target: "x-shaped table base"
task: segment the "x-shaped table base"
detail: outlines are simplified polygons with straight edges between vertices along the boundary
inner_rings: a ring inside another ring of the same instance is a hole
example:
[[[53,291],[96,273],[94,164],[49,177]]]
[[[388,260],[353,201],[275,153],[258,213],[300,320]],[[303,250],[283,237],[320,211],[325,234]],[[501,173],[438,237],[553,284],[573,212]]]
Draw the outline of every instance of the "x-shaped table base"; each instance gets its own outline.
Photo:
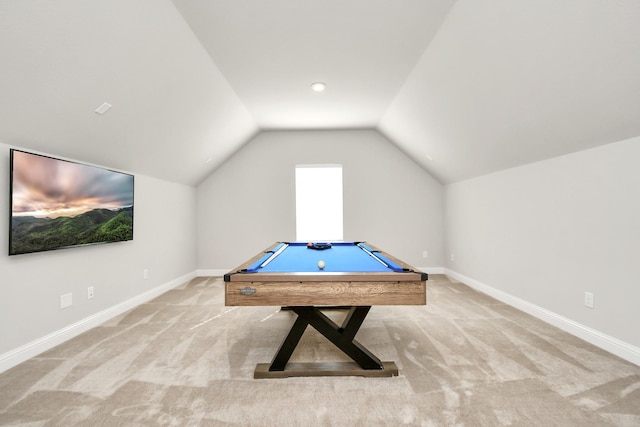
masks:
[[[351,307],[342,325],[339,326],[323,313],[320,308],[311,306],[288,307],[298,316],[271,363],[266,371],[264,364],[260,364],[254,373],[254,378],[261,378],[291,376],[348,375],[381,376],[392,376],[398,374],[397,368],[393,362],[382,362],[354,338],[365,319],[371,307],[367,306],[359,306]],[[357,365],[350,363],[293,364],[296,368],[291,372],[288,365],[289,360],[309,324],[353,360]],[[290,371],[288,374],[282,375],[286,371]]]

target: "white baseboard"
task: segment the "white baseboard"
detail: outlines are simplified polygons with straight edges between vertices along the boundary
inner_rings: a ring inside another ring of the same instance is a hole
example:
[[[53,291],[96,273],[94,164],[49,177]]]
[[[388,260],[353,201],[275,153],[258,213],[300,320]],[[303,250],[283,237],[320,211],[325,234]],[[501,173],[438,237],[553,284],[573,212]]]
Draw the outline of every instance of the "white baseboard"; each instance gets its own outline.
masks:
[[[443,273],[465,284],[498,300],[525,312],[560,329],[584,340],[623,359],[640,366],[640,348],[583,325],[572,320],[504,292],[471,278],[451,270],[445,268]]]
[[[217,269],[208,269],[206,270],[197,270],[196,272],[196,276],[199,277],[222,277],[232,269],[221,270]]]
[[[0,356],[0,373],[5,371],[62,343],[127,311],[160,295],[196,277],[196,272],[191,272],[168,282],[123,302],[99,312],[38,339],[5,353]]]
[[[445,271],[444,267],[417,267],[419,270],[424,272],[428,274],[445,274],[444,269]]]

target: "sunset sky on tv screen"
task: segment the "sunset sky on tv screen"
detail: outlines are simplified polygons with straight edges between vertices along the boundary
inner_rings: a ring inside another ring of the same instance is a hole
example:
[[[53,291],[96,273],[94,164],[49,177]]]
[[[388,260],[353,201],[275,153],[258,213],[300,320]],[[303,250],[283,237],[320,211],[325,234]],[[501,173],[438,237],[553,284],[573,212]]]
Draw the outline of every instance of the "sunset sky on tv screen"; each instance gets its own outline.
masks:
[[[31,216],[41,218],[73,217],[95,209],[118,209],[133,206],[133,176],[96,167],[70,162],[18,151],[14,151],[13,164],[13,195],[12,216]]]

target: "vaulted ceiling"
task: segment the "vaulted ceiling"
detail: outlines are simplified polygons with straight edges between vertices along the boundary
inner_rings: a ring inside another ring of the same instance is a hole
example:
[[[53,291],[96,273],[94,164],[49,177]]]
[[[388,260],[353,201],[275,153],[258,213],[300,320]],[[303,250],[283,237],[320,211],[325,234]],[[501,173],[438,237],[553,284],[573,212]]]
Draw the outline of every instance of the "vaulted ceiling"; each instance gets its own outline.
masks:
[[[1,0],[0,5],[0,139],[3,143],[191,185],[197,184],[262,129],[350,129],[375,128],[444,184],[640,135],[640,2],[619,0],[329,0],[321,1],[291,0]],[[324,93],[313,92],[309,86],[318,80],[328,85]],[[113,106],[101,116],[94,111],[105,102]]]

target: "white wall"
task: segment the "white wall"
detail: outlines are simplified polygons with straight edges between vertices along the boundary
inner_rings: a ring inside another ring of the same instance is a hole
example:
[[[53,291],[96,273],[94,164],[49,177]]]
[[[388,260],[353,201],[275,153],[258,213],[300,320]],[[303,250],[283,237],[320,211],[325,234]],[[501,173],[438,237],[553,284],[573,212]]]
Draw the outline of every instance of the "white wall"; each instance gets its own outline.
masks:
[[[541,308],[592,330],[636,347],[635,353],[640,346],[640,221],[640,137],[619,142],[445,186],[445,240],[446,266],[450,271]],[[595,307],[591,309],[584,306],[584,291],[595,294]]]
[[[344,240],[366,240],[417,267],[443,267],[442,186],[428,174],[375,130],[350,130],[346,131],[272,131],[260,133],[198,187],[198,269],[203,270],[228,270],[238,265],[276,241],[295,240],[295,168],[296,164],[341,164],[343,168],[344,210]],[[422,258],[423,250],[429,250],[429,259]]]
[[[0,361],[10,365],[22,357],[15,350],[68,328],[109,309],[187,275],[195,273],[196,262],[195,239],[195,188],[179,184],[175,184],[135,174],[134,241],[132,241],[13,256],[8,257],[9,201],[9,146],[0,143],[0,265],[0,299],[2,306],[0,313]],[[73,306],[60,310],[60,295],[73,292]],[[87,286],[95,286],[95,298],[87,300]],[[143,279],[143,269],[149,269],[149,279]],[[74,331],[60,334],[67,340]],[[36,351],[46,349],[48,343],[43,343]],[[25,351],[26,356],[33,355]]]

